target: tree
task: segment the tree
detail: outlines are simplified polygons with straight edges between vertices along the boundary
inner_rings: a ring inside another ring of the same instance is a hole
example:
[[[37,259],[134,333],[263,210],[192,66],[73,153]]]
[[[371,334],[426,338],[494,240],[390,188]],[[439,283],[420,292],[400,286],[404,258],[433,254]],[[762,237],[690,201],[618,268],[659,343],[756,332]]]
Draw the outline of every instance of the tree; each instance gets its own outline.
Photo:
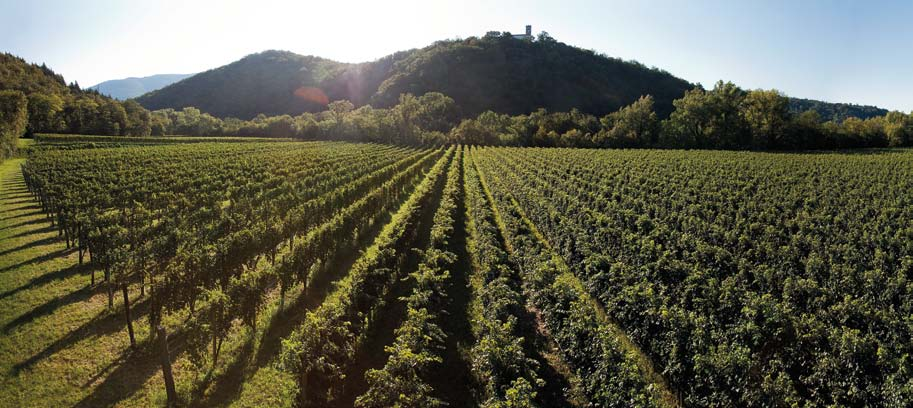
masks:
[[[683,98],[673,101],[675,109],[669,119],[664,122],[664,145],[671,147],[732,149],[745,148],[748,144],[749,134],[748,125],[740,113],[741,106],[745,93],[733,83],[719,81],[712,91],[705,91],[699,87],[687,92]]]
[[[28,133],[32,134],[40,132],[56,132],[61,130],[63,126],[62,119],[58,116],[64,106],[64,102],[62,98],[56,95],[50,95],[39,93],[34,93],[28,96]]]
[[[168,130],[172,127],[172,123],[170,117],[163,111],[155,111],[150,114],[150,135],[155,136],[162,136],[166,134]]]
[[[283,116],[273,117],[267,121],[266,130],[266,134],[268,137],[281,138],[290,138],[295,136],[295,123],[291,116],[287,115],[281,115]]]
[[[543,43],[555,44],[558,42],[552,37],[551,37],[549,33],[545,31],[541,31],[537,36],[537,41]]]
[[[316,139],[319,135],[319,127],[312,114],[305,114],[307,115],[302,115],[296,118],[296,133],[297,137],[307,139]]]
[[[421,110],[421,106],[414,95],[408,93],[400,95],[398,104],[392,108],[395,126],[398,131],[393,135],[393,139],[387,142],[398,143],[404,140],[415,140],[417,134],[420,132],[417,125],[416,120]]]
[[[149,136],[152,132],[152,125],[149,111],[144,108],[132,99],[121,103],[126,115],[126,127],[124,130],[124,134],[132,136]]]
[[[439,92],[429,92],[416,99],[420,107],[415,119],[416,125],[421,129],[425,131],[447,132],[457,124],[460,116],[459,108],[453,99]]]
[[[884,128],[889,146],[908,146],[913,140],[913,117],[904,114],[898,111],[892,111],[887,114],[884,119]]]
[[[124,108],[119,102],[112,100],[108,100],[99,104],[98,114],[95,118],[94,133],[104,135],[124,135],[127,128],[127,114]]]
[[[511,118],[506,115],[500,115],[491,111],[486,111],[481,114],[475,119],[470,119],[464,120],[450,132],[450,139],[452,143],[457,143],[475,145],[495,145],[500,144],[500,135],[508,131],[508,129],[512,124]]]
[[[801,148],[812,149],[829,147],[830,141],[825,138],[825,133],[821,123],[821,116],[816,110],[807,110],[793,117],[788,126],[787,132],[783,139],[780,140],[780,148],[789,149]]]
[[[659,134],[659,122],[653,108],[653,97],[648,95],[642,97],[637,101],[630,105],[604,117],[601,122],[604,129],[597,137],[597,145],[604,147],[639,147],[652,146],[657,143]]]
[[[20,91],[6,90],[8,91],[0,91],[0,161],[10,157],[16,153],[18,140],[26,131],[28,117],[27,108],[28,102],[26,96]]]
[[[885,132],[884,117],[876,117],[864,120],[856,117],[849,117],[841,125],[838,132],[838,147],[852,148],[859,147],[883,147],[888,145],[888,141]]]
[[[750,128],[751,136],[751,147],[757,149],[769,149],[782,147],[784,138],[786,134],[790,120],[789,105],[789,99],[775,90],[754,90],[747,93],[742,104],[742,115]]]
[[[329,103],[327,107],[328,108],[328,112],[333,120],[333,137],[345,139],[345,123],[348,116],[354,109],[354,105],[348,100],[342,100]]]
[[[66,125],[66,131],[73,134],[86,133],[92,133],[95,119],[98,114],[98,104],[93,99],[80,97],[66,104],[61,114]]]

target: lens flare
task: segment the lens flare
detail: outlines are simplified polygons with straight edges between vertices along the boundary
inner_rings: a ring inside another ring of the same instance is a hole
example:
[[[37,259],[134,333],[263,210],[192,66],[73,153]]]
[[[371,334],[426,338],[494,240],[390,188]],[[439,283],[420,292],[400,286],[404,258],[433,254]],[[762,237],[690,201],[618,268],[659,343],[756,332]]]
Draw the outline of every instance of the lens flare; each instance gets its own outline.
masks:
[[[300,87],[295,90],[294,94],[296,97],[309,102],[320,104],[325,106],[330,102],[327,96],[321,89],[312,87]]]

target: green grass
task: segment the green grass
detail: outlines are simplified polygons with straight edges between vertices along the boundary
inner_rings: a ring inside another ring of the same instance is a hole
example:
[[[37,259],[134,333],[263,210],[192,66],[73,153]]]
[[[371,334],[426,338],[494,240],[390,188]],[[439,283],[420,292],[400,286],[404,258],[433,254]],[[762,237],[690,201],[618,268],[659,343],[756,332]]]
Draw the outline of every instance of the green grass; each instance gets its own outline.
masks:
[[[79,398],[79,385],[92,376],[92,364],[74,359],[78,354],[68,352],[72,347],[93,339],[94,335],[70,335],[92,320],[103,307],[103,299],[94,291],[86,287],[88,280],[85,270],[77,266],[77,256],[66,248],[25,188],[18,170],[24,159],[12,159],[0,164],[0,272],[0,376],[0,405],[5,406],[71,404]]]
[[[17,147],[20,149],[26,148],[35,144],[35,139],[19,138],[21,139],[17,139]]]

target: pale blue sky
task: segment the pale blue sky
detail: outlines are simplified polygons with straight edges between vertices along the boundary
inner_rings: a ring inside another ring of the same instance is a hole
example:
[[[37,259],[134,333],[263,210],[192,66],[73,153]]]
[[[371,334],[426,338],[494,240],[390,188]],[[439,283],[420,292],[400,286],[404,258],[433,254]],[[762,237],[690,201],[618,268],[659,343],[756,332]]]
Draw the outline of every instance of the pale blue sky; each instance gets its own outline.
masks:
[[[34,62],[44,62],[69,80],[88,86],[104,80],[161,73],[189,73],[213,68],[266,49],[282,49],[349,62],[372,60],[399,50],[425,46],[438,39],[480,35],[489,30],[522,31],[525,24],[532,24],[534,33],[544,30],[560,41],[661,68],[687,80],[710,86],[718,79],[730,80],[745,88],[775,88],[793,96],[874,105],[907,111],[913,110],[913,1],[787,0],[745,1],[495,1],[289,1],[100,1],[0,0],[0,49]]]

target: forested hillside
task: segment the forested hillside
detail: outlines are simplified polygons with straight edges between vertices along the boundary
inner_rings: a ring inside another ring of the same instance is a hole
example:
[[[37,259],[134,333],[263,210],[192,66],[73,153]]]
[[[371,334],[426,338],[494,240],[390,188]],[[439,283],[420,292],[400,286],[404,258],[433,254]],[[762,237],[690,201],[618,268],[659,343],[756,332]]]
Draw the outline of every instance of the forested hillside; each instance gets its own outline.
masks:
[[[406,93],[421,95],[428,92],[441,92],[452,97],[465,115],[472,116],[487,110],[510,114],[529,113],[541,107],[551,111],[565,111],[575,108],[587,113],[603,115],[631,103],[643,95],[654,95],[660,116],[668,116],[672,109],[672,101],[694,86],[666,72],[648,68],[638,63],[611,58],[559,42],[543,34],[538,41],[519,40],[508,36],[471,37],[467,39],[440,41],[422,49],[402,52],[371,62],[359,64],[346,64],[311,56],[303,56],[283,51],[268,51],[248,56],[236,62],[201,74],[138,98],[139,102],[149,109],[194,107],[218,117],[228,116],[249,119],[260,113],[271,115],[322,111],[328,101],[347,99],[359,106],[369,103],[375,107],[388,107],[396,104],[400,95]]]
[[[0,160],[15,153],[15,141],[24,134],[43,132],[58,133],[83,133],[87,134],[144,136],[150,134],[150,116],[148,111],[134,101],[119,102],[96,91],[82,90],[77,83],[67,84],[63,77],[44,65],[31,64],[20,58],[8,53],[1,53],[0,58]]]
[[[204,72],[187,79],[137,98],[138,102],[149,109],[180,108],[192,106],[217,117],[232,117],[249,119],[261,114],[269,115],[296,114],[326,110],[327,102],[339,100],[349,100],[358,105],[364,105],[383,80],[387,78],[394,62],[409,52],[398,53],[370,63],[358,64],[347,64],[312,56],[304,56],[285,51],[270,50],[250,55],[228,65]]]
[[[399,64],[392,76],[383,83],[373,99],[381,106],[393,103],[400,93],[422,94],[434,90],[451,96],[467,115],[473,115],[489,110],[513,115],[528,113],[540,108],[552,111],[568,111],[574,108],[589,114],[602,115],[615,111],[633,102],[643,95],[652,95],[656,102],[657,113],[663,118],[672,112],[672,100],[679,98],[693,85],[664,71],[648,68],[641,64],[612,58],[559,42],[543,33],[537,41],[516,40],[508,35],[471,38],[461,41],[441,41],[412,54]]]
[[[583,113],[599,116],[614,112],[645,95],[653,96],[656,112],[661,119],[669,116],[674,108],[671,101],[682,97],[693,85],[662,70],[647,67],[634,61],[625,61],[565,44],[544,34],[536,41],[519,40],[506,35],[491,35],[480,38],[439,41],[423,49],[404,51],[370,62],[358,64],[347,64],[312,56],[303,56],[286,51],[268,51],[250,55],[236,62],[211,70],[138,98],[139,102],[150,109],[195,107],[215,117],[250,119],[261,113],[270,116],[324,111],[329,101],[350,100],[356,108],[370,103],[374,108],[387,108],[395,105],[402,94],[422,95],[429,92],[440,92],[453,98],[462,117],[471,117],[488,110],[509,115],[528,114],[541,108],[550,111],[568,111],[575,109]],[[789,98],[789,109],[794,115],[813,110],[824,121],[841,122],[851,117],[865,119],[885,115],[888,111],[876,107],[794,98]]]
[[[790,98],[790,109],[792,112],[799,113],[811,110],[816,112],[825,120],[832,120],[837,122],[841,122],[851,117],[855,117],[861,119],[867,119],[879,116],[883,116],[887,114],[888,110],[874,106],[850,104],[846,103],[832,103],[815,100],[796,98]]]

